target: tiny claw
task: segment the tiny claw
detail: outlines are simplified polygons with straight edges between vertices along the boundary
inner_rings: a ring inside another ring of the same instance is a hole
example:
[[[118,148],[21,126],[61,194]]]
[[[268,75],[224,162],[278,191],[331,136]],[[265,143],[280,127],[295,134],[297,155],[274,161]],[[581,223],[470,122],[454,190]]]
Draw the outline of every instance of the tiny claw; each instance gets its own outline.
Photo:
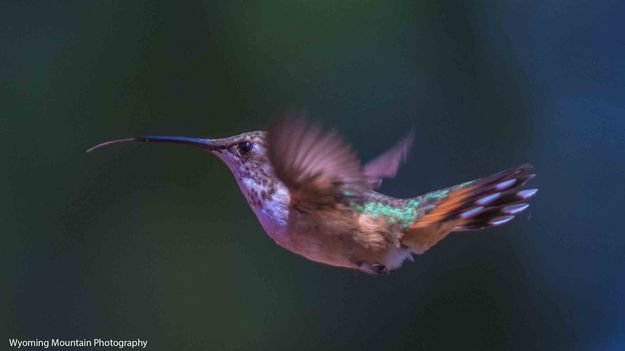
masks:
[[[373,269],[376,274],[389,274],[390,272],[385,265],[381,264],[370,264],[371,268]]]
[[[361,263],[360,266],[361,266],[361,270],[366,271],[366,272],[379,275],[384,274],[389,274],[390,272],[385,265],[374,263],[376,264],[365,263]]]

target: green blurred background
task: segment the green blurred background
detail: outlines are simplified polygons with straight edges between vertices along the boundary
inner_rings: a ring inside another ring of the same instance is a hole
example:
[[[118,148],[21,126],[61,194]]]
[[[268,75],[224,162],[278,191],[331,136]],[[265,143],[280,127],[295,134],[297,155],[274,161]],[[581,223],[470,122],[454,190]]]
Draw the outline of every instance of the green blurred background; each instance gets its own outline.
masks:
[[[4,162],[2,194],[6,204],[1,215],[6,284],[3,323],[7,338],[145,338],[151,350],[426,350],[449,349],[474,350],[625,350],[625,238],[622,227],[625,132],[624,1],[424,1],[205,1],[201,2],[89,1],[1,1],[0,6],[0,125]],[[384,184],[382,192],[405,198],[532,161],[539,175],[532,185],[542,188],[529,211],[507,226],[494,230],[454,235],[390,276],[378,277],[310,262],[275,245],[264,233],[226,168],[215,158],[199,150],[178,146],[123,144],[86,155],[85,149],[103,140],[141,134],[221,137],[264,128],[279,112],[290,107],[306,108],[311,116],[341,130],[363,159],[370,159],[414,126],[417,138],[410,159],[397,178]]]

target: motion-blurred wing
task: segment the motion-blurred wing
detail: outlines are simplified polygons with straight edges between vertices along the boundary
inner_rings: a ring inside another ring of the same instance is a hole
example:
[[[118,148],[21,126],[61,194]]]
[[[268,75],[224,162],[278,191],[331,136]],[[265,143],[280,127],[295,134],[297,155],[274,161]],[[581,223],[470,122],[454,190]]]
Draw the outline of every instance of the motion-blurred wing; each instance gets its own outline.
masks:
[[[391,178],[395,176],[399,167],[406,159],[409,150],[412,144],[414,137],[414,131],[412,131],[391,148],[373,160],[369,161],[364,167],[364,172],[368,179],[368,180],[372,187],[376,188],[380,186],[383,178]]]
[[[361,189],[368,186],[367,179],[357,158],[351,149],[335,131],[325,131],[318,124],[312,123],[301,116],[293,112],[277,122],[268,132],[268,155],[277,176],[288,188],[290,192],[291,200],[301,204],[307,203],[317,205],[335,203],[346,189]]]

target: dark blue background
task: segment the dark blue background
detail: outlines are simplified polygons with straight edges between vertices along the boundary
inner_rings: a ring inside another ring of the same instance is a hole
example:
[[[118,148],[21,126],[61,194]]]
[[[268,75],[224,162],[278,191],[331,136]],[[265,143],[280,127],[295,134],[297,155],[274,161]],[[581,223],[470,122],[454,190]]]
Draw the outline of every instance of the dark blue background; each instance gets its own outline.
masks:
[[[152,350],[243,349],[290,350],[424,349],[625,350],[625,237],[622,224],[625,169],[625,48],[624,1],[503,1],[360,1],[182,2],[103,1],[99,2],[3,1],[0,5],[0,126],[5,169],[2,218],[5,273],[6,338],[145,338]],[[105,139],[140,134],[164,134],[217,137],[263,128],[279,111],[293,106],[306,108],[312,116],[340,129],[364,159],[370,159],[414,126],[417,138],[408,163],[395,180],[384,183],[383,192],[405,198],[527,162],[535,164],[538,177],[531,183],[541,189],[530,210],[508,225],[495,230],[455,234],[389,277],[377,277],[309,262],[276,246],[263,232],[225,167],[216,159],[197,150],[177,146],[123,145],[87,155],[84,149]]]

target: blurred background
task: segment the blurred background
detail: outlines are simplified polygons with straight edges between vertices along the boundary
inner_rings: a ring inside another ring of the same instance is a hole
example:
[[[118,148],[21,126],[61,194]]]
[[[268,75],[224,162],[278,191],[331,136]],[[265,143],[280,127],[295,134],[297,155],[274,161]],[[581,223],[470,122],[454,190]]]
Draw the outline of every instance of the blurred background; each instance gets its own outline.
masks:
[[[3,330],[6,338],[81,338],[147,339],[151,350],[426,350],[449,349],[476,350],[625,350],[625,235],[622,224],[625,169],[625,32],[623,1],[445,1],[205,1],[180,3],[167,1],[3,1],[0,5],[0,128],[3,152],[1,229],[5,261]],[[126,144],[86,154],[86,148],[107,139],[146,134],[222,137],[262,128],[287,107],[306,108],[312,117],[340,130],[367,161],[414,127],[417,137],[408,162],[396,179],[383,183],[382,192],[399,197],[413,196],[530,161],[539,175],[530,185],[541,189],[529,210],[508,225],[495,230],[455,234],[390,276],[374,276],[312,263],[277,246],[264,233],[225,166],[201,150],[175,145]]]

